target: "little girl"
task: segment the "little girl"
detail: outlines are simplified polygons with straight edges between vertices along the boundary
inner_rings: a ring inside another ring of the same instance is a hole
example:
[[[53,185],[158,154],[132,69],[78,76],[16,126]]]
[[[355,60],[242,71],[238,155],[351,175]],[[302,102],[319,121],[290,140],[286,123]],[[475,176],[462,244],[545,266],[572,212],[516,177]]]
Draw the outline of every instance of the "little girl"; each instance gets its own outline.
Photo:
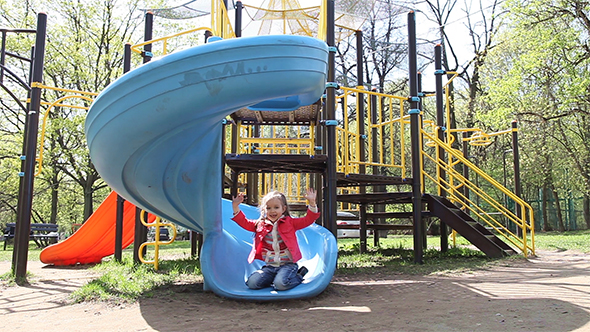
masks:
[[[307,270],[304,266],[298,270],[297,262],[302,258],[295,231],[311,225],[320,215],[316,204],[316,190],[309,188],[305,197],[309,202],[307,214],[301,218],[294,218],[290,216],[286,198],[281,192],[273,191],[263,197],[260,206],[261,217],[256,220],[248,220],[238,206],[244,201],[244,195],[240,192],[232,201],[234,215],[232,219],[243,228],[255,233],[254,244],[247,261],[251,263],[256,259],[262,260],[267,264],[250,275],[246,283],[250,289],[260,289],[273,285],[276,290],[288,290],[300,284]]]

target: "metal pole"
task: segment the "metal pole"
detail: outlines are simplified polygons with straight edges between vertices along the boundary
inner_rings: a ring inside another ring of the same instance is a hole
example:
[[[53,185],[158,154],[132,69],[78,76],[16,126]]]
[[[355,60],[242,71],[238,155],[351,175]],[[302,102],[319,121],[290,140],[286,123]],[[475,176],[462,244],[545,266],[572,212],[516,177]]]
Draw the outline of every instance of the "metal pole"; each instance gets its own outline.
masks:
[[[116,225],[115,234],[115,247],[114,256],[116,261],[122,262],[122,250],[123,226],[124,204],[125,200],[121,196],[117,195]],[[127,42],[124,46],[123,69],[123,73],[126,73],[130,71],[131,61],[131,44]]]
[[[413,183],[412,188],[413,196],[412,200],[413,210],[413,215],[414,263],[423,263],[422,226],[421,228],[422,217],[421,213],[422,201],[421,185],[420,180],[421,175],[420,150],[420,111],[419,106],[417,64],[416,37],[415,14],[413,10],[408,13],[408,31],[409,43],[408,47],[409,69],[410,109],[408,112],[410,115],[411,147],[412,161],[412,173]]]
[[[13,242],[12,270],[14,271],[17,264],[18,250],[20,247],[18,240],[20,236],[19,234],[20,228],[15,226],[15,232]],[[28,130],[27,131],[29,118],[27,115],[25,118],[25,123],[23,135],[24,136],[22,148],[21,159],[21,171],[24,171],[25,167],[25,160],[24,156],[26,155],[26,141]],[[33,71],[35,52],[35,46],[31,47],[29,75],[28,78],[29,78],[28,83],[30,87],[32,82],[33,76]],[[19,202],[24,199],[22,196],[24,192],[24,184],[23,177],[20,177],[19,184]],[[24,110],[26,113],[29,108],[30,110],[31,91],[29,90],[27,94],[27,99],[28,101]],[[21,215],[20,214],[20,202],[17,206],[17,216]],[[27,244],[30,239],[27,238]]]
[[[364,94],[358,92],[357,97],[357,121],[359,137],[358,147],[359,149],[359,161],[364,162],[359,165],[359,174],[365,174],[366,171],[364,163],[366,158],[365,153],[365,125],[364,121],[365,117],[365,109]],[[357,88],[362,89],[364,84],[363,77],[363,52],[362,31],[359,30],[355,32],[356,38],[357,60]],[[359,249],[360,253],[366,252],[367,244],[366,225],[367,221],[366,216],[366,205],[362,204],[360,207],[360,245]],[[359,188],[359,194],[366,194],[366,188],[364,185]],[[343,104],[343,112],[347,112],[347,107]]]
[[[514,192],[517,197],[522,198],[521,187],[520,169],[518,141],[518,123],[516,120],[512,122],[512,147],[513,153],[514,175]],[[518,218],[523,218],[522,212],[518,205],[519,204],[515,204],[516,214]],[[523,236],[521,228],[517,228],[517,232],[518,236],[522,237]]]
[[[243,6],[241,1],[237,1],[235,5],[235,11],[236,9],[235,16],[235,34],[237,38],[241,37],[242,35],[242,14]]]
[[[125,200],[121,196],[117,195],[116,216],[115,242],[115,246],[114,257],[117,262],[122,262],[122,248],[123,226],[124,206]]]
[[[319,125],[325,118],[325,112],[318,112],[316,122],[315,131],[314,154],[318,155],[325,154],[325,148],[324,150],[325,142],[325,131],[323,126]],[[321,211],[326,211],[325,201],[325,197],[323,187],[324,187],[327,174],[323,173],[324,174],[316,174],[315,180],[315,186],[317,190],[318,206]],[[321,213],[320,218],[316,222],[317,224],[326,226],[326,219],[325,213]],[[326,108],[325,103],[324,104],[324,109]]]
[[[421,218],[420,223],[422,239],[422,245],[424,250],[427,249],[427,222],[425,218]],[[424,94],[422,91],[422,74],[419,70],[417,73],[418,94],[417,94],[419,98],[418,103],[418,109],[422,110],[423,107],[422,102],[422,98]],[[426,206],[426,202],[421,201],[420,211],[424,211]],[[419,127],[422,128],[422,115],[420,112],[419,121]],[[422,176],[420,180],[422,184],[425,183],[425,175],[421,172]],[[424,148],[422,139],[420,141],[420,152]],[[423,159],[420,165],[420,169],[424,169],[424,162]]]
[[[145,16],[144,43],[153,39],[153,13],[151,12],[147,12]],[[143,59],[143,63],[146,63],[150,61],[153,56],[152,52],[152,44],[150,43],[145,45],[144,44]]]
[[[123,68],[123,73],[128,73],[126,72],[130,71],[131,61],[131,45],[130,43],[126,43],[124,47],[124,51]]]
[[[20,174],[22,177],[22,182],[21,191],[19,195],[18,213],[18,218],[16,228],[18,230],[18,241],[15,233],[15,248],[13,260],[17,264],[12,269],[17,279],[25,278],[27,268],[29,235],[31,218],[34,183],[34,173],[37,145],[39,115],[41,100],[41,88],[35,85],[31,90],[31,101],[29,111],[27,115],[27,124],[25,142],[24,168]],[[47,21],[47,15],[44,13],[39,13],[37,19],[37,27],[35,47],[35,54],[33,62],[32,85],[36,83],[41,84],[43,77],[45,44]]]
[[[371,130],[372,160],[370,160],[374,163],[379,163],[380,158],[379,153],[378,128],[375,125]],[[377,124],[378,116],[377,97],[374,93],[370,96],[371,106],[370,104],[371,120],[371,124],[373,125]],[[375,229],[373,233],[374,246],[377,247],[379,244],[381,234],[381,230]],[[380,204],[376,204],[374,207],[374,212],[385,212],[384,206]],[[380,174],[380,170],[379,166],[372,166],[372,171],[374,175]],[[379,191],[383,190],[383,186],[379,185],[374,187],[373,191]],[[372,220],[376,224],[380,224],[383,220],[381,218]],[[371,92],[377,92],[377,88],[373,88]]]
[[[327,0],[327,43],[329,48],[328,69],[328,86],[326,90],[326,153],[328,157],[325,186],[326,208],[327,228],[337,237],[337,225],[336,221],[337,217],[337,175],[336,166],[337,150],[336,137],[335,102],[335,92],[336,88],[335,75],[335,50],[334,0]]]
[[[140,218],[141,209],[136,207],[135,229],[134,242],[134,263],[140,263],[139,256],[139,248],[141,244],[147,241],[147,228],[141,223]],[[152,40],[153,32],[153,12],[147,12],[145,16],[144,41],[148,41]],[[152,44],[151,43],[144,45],[143,58],[143,63],[149,62],[153,56],[152,52]],[[143,255],[146,250],[144,246]]]
[[[147,235],[146,228],[141,222],[141,213],[142,209],[136,206],[135,213],[135,227],[134,242],[133,259],[134,263],[140,263],[141,261],[139,258],[140,255],[139,248],[141,244],[147,241]],[[142,233],[146,233],[145,239],[142,237]],[[144,246],[143,254],[145,255],[145,248]]]
[[[445,135],[444,134],[445,127],[443,87],[442,80],[442,76],[445,72],[442,68],[442,48],[440,44],[435,45],[435,85],[437,124],[438,129],[437,134],[438,139],[444,142]],[[440,221],[439,230],[440,228],[440,236],[441,252],[446,252],[448,249],[448,230],[447,226],[444,222]],[[441,163],[445,163],[446,157],[443,147],[438,146],[438,155]],[[445,170],[442,166],[438,166],[440,180],[444,180],[446,178],[446,174]],[[442,189],[439,184],[438,191],[438,195],[445,197],[446,195],[446,191]]]

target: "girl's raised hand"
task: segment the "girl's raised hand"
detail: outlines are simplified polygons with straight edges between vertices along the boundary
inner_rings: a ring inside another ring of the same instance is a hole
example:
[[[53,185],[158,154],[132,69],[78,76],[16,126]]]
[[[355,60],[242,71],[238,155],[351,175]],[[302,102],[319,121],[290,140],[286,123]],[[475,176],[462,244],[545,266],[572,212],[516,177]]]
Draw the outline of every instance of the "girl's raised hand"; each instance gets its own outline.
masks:
[[[240,192],[238,192],[237,196],[233,197],[232,200],[232,204],[234,207],[238,207],[239,205],[239,204],[243,203],[244,199],[244,194]]]
[[[306,193],[305,197],[309,202],[311,206],[316,206],[316,204],[317,192],[312,188],[308,188]]]
[[[232,198],[232,206],[234,214],[235,215],[237,215],[240,211],[239,205],[244,201],[244,194],[238,192],[237,196],[233,197]]]

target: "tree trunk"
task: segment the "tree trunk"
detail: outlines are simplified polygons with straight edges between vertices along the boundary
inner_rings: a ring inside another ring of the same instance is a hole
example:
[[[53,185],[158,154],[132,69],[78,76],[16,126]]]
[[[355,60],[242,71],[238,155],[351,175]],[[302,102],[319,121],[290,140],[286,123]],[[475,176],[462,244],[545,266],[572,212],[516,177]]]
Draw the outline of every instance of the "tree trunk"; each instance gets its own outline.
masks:
[[[565,230],[565,225],[564,225],[562,213],[559,201],[559,197],[558,192],[554,189],[556,188],[552,188],[552,193],[555,201],[555,205],[558,221],[558,227],[560,232],[564,232]]]
[[[584,220],[586,224],[586,228],[589,229],[590,229],[590,196],[586,195],[584,195],[583,200],[583,212]]]
[[[58,205],[58,201],[59,195],[58,196],[59,182],[57,170],[58,169],[54,169],[54,174],[51,178],[51,205],[50,218],[49,222],[52,224],[57,224]]]
[[[542,214],[544,223],[543,226],[543,230],[546,231],[551,231],[553,230],[551,224],[549,223],[548,212],[548,207],[547,200],[548,202],[547,191],[547,187],[545,184],[542,189],[541,206]]]
[[[87,188],[84,192],[84,221],[88,220],[88,218],[92,215],[93,211],[93,192],[91,188]]]

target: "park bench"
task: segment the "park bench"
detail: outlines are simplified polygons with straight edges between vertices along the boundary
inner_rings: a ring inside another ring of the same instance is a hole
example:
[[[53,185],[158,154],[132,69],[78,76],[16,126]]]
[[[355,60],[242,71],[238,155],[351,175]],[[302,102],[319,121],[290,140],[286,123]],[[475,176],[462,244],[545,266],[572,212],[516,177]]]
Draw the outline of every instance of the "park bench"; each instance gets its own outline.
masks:
[[[38,247],[42,248],[48,246],[49,244],[57,242],[59,237],[58,228],[58,224],[31,223],[31,230],[29,235],[29,239],[34,241]],[[12,239],[14,239],[15,233],[16,223],[8,223],[5,230],[3,235],[4,243],[4,250],[6,250],[7,242]]]

